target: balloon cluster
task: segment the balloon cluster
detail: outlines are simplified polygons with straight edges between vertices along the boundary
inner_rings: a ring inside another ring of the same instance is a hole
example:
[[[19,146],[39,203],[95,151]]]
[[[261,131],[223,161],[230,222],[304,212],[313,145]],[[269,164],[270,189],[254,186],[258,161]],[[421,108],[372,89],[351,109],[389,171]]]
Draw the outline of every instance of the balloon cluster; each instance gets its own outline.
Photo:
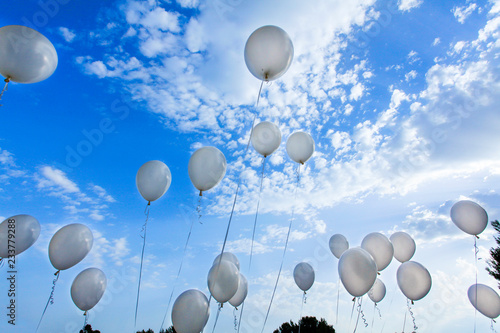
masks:
[[[427,295],[431,287],[431,276],[427,269],[419,263],[414,261],[409,261],[414,255],[416,246],[412,237],[404,232],[397,232],[391,235],[390,239],[380,233],[374,232],[365,236],[360,247],[349,248],[349,244],[346,238],[340,234],[336,234],[331,237],[329,244],[332,254],[339,259],[338,268],[340,279],[346,290],[354,297],[360,297],[367,294],[374,303],[378,303],[385,297],[386,291],[385,284],[377,277],[380,271],[388,267],[394,257],[401,263],[397,271],[397,283],[402,293],[411,301],[419,300]]]
[[[486,210],[478,204],[469,200],[462,200],[455,203],[450,210],[450,216],[453,223],[460,229],[466,233],[474,236],[474,241],[476,244],[476,238],[486,229],[488,222],[488,216]],[[483,284],[478,284],[476,275],[476,283],[470,286],[467,293],[470,302],[475,309],[487,317],[493,319],[497,318],[500,314],[500,297],[495,290]],[[475,250],[477,255],[477,247]]]

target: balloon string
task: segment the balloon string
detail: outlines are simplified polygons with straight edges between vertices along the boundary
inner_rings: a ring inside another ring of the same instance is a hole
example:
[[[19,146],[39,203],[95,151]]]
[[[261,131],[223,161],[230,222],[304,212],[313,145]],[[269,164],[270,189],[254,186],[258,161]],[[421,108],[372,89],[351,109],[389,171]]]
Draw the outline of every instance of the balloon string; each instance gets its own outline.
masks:
[[[355,333],[356,332],[360,317],[361,311],[362,313],[361,308],[361,298],[357,298],[357,309],[358,313],[356,322],[355,327],[353,333]]]
[[[87,311],[84,312],[84,317],[83,332],[87,332],[86,329],[87,324],[88,320],[88,317],[89,315]]]
[[[305,290],[302,296],[302,301],[300,313],[299,322],[299,328],[298,333],[300,333],[301,329],[302,318],[303,308],[303,307],[306,302],[306,293]]]
[[[336,315],[336,324],[338,324],[338,317],[339,303],[340,287],[340,278],[339,276],[337,287],[337,298]]]
[[[397,288],[396,288],[394,289],[393,290],[391,300],[389,304],[389,310],[387,311],[390,311],[392,307],[392,304],[394,299],[395,293],[396,295]],[[385,327],[385,325],[387,321],[388,318],[387,317],[384,321],[381,331],[381,333],[382,333]]]
[[[218,321],[222,306],[222,303],[219,303],[218,305],[218,309],[216,317],[213,328],[212,333],[216,332],[215,331],[216,326]]]
[[[146,241],[147,229],[147,225],[149,217],[150,209],[150,203],[149,201],[145,209],[144,214],[146,215],[146,219],[141,231],[140,237],[143,238],[143,243],[141,256],[140,269],[138,283],[137,294],[135,311],[134,328],[135,329],[136,327],[138,308],[140,292],[140,288],[141,284],[142,276],[143,261],[145,249]]]
[[[295,204],[297,197],[297,190],[299,186],[300,180],[300,164],[298,164],[297,171],[297,182],[296,184],[292,212],[290,221],[287,235],[284,249],[279,270],[278,273],[274,288],[264,321],[261,333],[263,333],[270,311],[276,291],[279,281],[280,276],[282,271],[284,260],[288,244],[291,230],[293,221],[294,220]]]
[[[348,329],[349,331],[352,323],[352,321],[353,315],[356,304],[356,297],[352,299],[353,303],[353,304],[351,312],[350,320]]]
[[[238,318],[236,314],[238,309],[236,307],[233,309],[234,325],[234,329],[237,333],[238,327]]]
[[[258,198],[257,206],[254,223],[253,231],[252,235],[251,248],[249,263],[249,271],[250,271],[252,260],[253,252],[254,242],[256,227],[258,216],[260,204],[262,190],[263,188],[263,182],[265,166],[266,158],[267,157],[263,157],[262,162],[262,167],[260,183],[260,188]]]
[[[407,311],[405,311],[404,321],[403,326],[403,333],[404,333],[405,328],[406,324]]]
[[[8,85],[10,81],[10,78],[9,77],[5,79],[4,82],[6,82],[4,87],[3,89],[0,93],[0,101],[2,97],[5,91],[6,92],[8,89]],[[0,104],[1,107],[3,105],[1,104]]]
[[[2,268],[3,267],[5,262],[4,259],[5,258],[0,258],[0,268]]]
[[[412,319],[414,332],[416,332],[418,330],[418,326],[416,324],[416,320],[413,312],[411,306],[410,301],[411,300],[407,299],[408,312],[409,312]]]
[[[239,316],[238,328],[237,332],[239,333],[240,331],[241,324],[243,312],[244,311],[244,307],[245,303],[243,302],[241,306],[240,317]]]
[[[170,308],[171,303],[176,286],[183,266],[183,263],[185,259],[187,249],[192,232],[193,229],[194,219],[192,219],[190,229],[186,240],[180,265],[178,270],[177,275],[174,281],[173,287],[170,295],[167,307],[161,326],[160,331],[163,329],[166,317]]]
[[[204,224],[201,222],[202,212],[202,196],[200,195],[198,200],[198,204],[196,210],[196,211],[198,215],[198,220],[199,224]],[[200,193],[201,195],[201,192]]]
[[[475,292],[475,304],[477,304],[477,290],[478,276],[478,272],[477,265],[479,248],[477,246],[477,236],[474,235],[474,245],[475,265]],[[474,333],[476,332],[477,312],[476,306],[475,308],[474,306],[475,311],[474,322]]]
[[[493,318],[491,321],[491,325],[490,327],[492,332],[498,333],[497,332],[494,327],[495,320]]]
[[[375,303],[374,303],[373,318],[372,316],[371,332],[373,332],[374,322],[375,317],[376,313],[377,304]]]
[[[55,287],[57,282],[59,278],[60,270],[59,270],[54,274],[56,277],[53,281],[52,289],[48,300],[42,314],[38,324],[37,327],[36,332],[37,332],[39,328],[45,314],[49,305],[54,303],[54,297]]]
[[[362,300],[363,300],[361,297],[359,304],[359,306],[361,314],[361,318],[363,321],[365,328],[368,327],[368,324],[365,317],[364,313],[362,309]]]

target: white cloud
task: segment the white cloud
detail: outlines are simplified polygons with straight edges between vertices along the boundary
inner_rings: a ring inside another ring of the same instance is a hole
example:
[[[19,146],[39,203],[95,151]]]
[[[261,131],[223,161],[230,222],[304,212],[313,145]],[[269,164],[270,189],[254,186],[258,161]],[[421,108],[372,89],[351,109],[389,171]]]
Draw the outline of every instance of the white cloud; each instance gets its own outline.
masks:
[[[459,23],[464,24],[466,19],[477,9],[477,4],[475,3],[471,3],[467,6],[457,7],[459,6],[457,6],[453,8],[452,12],[455,17]]]
[[[64,39],[69,43],[73,42],[73,41],[76,36],[76,34],[71,30],[65,27],[60,27],[59,30],[59,32]]]
[[[417,71],[413,70],[412,70],[406,74],[405,75],[405,81],[408,82],[416,78],[418,74]]]
[[[436,37],[433,42],[432,45],[434,46],[439,45],[441,41],[439,37]]]
[[[63,193],[77,193],[81,191],[74,182],[67,178],[66,174],[62,171],[58,169],[53,168],[49,166],[40,167],[40,171],[43,177],[38,179],[38,187],[42,189],[43,188],[55,188],[58,190],[62,190]]]
[[[423,0],[398,0],[398,9],[404,12],[407,11],[409,11],[414,8],[418,8],[423,2]]]

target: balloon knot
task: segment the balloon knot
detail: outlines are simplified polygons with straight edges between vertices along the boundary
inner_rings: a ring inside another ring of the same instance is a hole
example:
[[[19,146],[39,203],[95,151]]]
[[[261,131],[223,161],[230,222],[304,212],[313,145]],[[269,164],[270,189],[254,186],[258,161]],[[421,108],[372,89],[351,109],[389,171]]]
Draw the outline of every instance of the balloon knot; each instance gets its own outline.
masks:
[[[478,239],[480,239],[478,235],[473,235]]]
[[[356,298],[355,296],[352,300],[354,302],[355,302]]]
[[[83,315],[86,316],[87,315],[87,311],[85,311]]]
[[[4,81],[4,82],[9,83],[10,81],[10,77],[7,77]]]
[[[414,305],[414,301],[412,300],[411,299],[411,304]]]
[[[199,196],[202,196],[202,191],[200,189]]]
[[[303,165],[304,165],[304,162],[300,161],[300,164]]]
[[[58,270],[53,274],[56,276],[58,276],[60,274],[60,270]]]
[[[151,202],[152,201],[148,201],[147,207],[148,206],[150,206]]]
[[[381,275],[381,273],[379,272],[376,273],[379,275]]]

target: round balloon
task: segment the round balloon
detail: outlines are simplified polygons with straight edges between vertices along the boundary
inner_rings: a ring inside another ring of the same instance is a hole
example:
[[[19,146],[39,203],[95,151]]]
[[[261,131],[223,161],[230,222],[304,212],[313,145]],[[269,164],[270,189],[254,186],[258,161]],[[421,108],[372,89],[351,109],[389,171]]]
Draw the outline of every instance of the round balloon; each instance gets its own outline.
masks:
[[[71,297],[76,306],[83,311],[87,311],[93,308],[99,301],[106,290],[107,280],[105,275],[99,268],[88,268],[79,273],[74,280],[71,287]]]
[[[485,210],[478,204],[474,202],[467,200],[461,200],[454,204],[451,209],[450,214],[452,220],[454,224],[463,231],[469,234],[473,235],[477,235],[483,232],[487,226],[488,220],[488,216]]]
[[[136,185],[141,195],[146,201],[151,202],[156,200],[163,196],[170,186],[171,182],[171,174],[167,165],[160,161],[156,160],[152,160],[143,164],[139,169],[136,176]]]
[[[208,146],[207,147],[203,147],[195,151],[191,157],[188,164],[188,174],[193,184],[200,192],[208,190],[218,185],[225,175],[227,162],[224,155],[220,150],[214,147]]]
[[[311,288],[314,282],[315,278],[315,274],[314,270],[311,265],[305,262],[300,262],[302,263],[297,264],[294,270],[293,275],[295,282],[300,289],[305,292]]]
[[[282,29],[276,26],[268,25],[260,28],[256,30],[251,34],[246,43],[244,53],[245,62],[250,72],[257,78],[261,80],[268,81],[274,80],[282,76],[288,69],[292,61],[294,51],[292,41],[286,32]]]
[[[58,62],[57,53],[52,43],[44,36],[35,30],[22,25],[11,25],[0,28],[0,74],[11,81],[22,83],[35,83],[44,80],[53,74],[57,66]]]
[[[180,295],[178,297],[174,303],[171,316],[173,325],[177,333],[200,333],[203,329],[208,321],[210,312],[208,298],[200,291],[195,289],[191,289],[184,292]]]
[[[352,296],[357,297],[362,296],[368,292],[374,284],[377,277],[377,267],[375,262],[369,253],[365,250],[359,247],[355,247],[345,251],[340,258],[338,266],[339,274],[341,281],[346,289]]]
[[[349,249],[349,244],[345,236],[344,236],[340,234],[335,234],[330,238],[329,242],[329,246],[332,253],[338,260],[344,252],[348,249]]]
[[[312,155],[315,149],[315,144],[313,138],[307,133],[298,131],[294,133],[289,137],[287,141],[286,146],[287,153],[292,160],[298,163],[304,164]]]
[[[394,256],[398,261],[402,263],[410,260],[413,256],[415,252],[416,248],[416,244],[412,237],[408,234],[404,232],[396,232],[390,236],[390,240],[393,246],[394,250]]]
[[[29,215],[22,214],[10,217],[2,222],[0,225],[0,258],[6,258],[10,255],[18,255],[23,252],[34,244],[40,235],[40,225],[37,219]],[[15,247],[10,249],[10,254],[9,251],[9,239],[15,241]]]
[[[419,300],[426,296],[430,290],[432,283],[431,276],[427,269],[424,266],[417,262],[412,261],[408,261],[401,264],[397,271],[397,282],[400,289],[405,296],[409,299],[413,301]]]
[[[481,313],[486,316],[492,319],[497,318],[500,314],[500,298],[496,291],[488,286],[481,284],[473,284],[468,290],[468,296],[469,300],[474,307]]]
[[[53,266],[58,270],[65,270],[75,265],[85,258],[92,248],[93,242],[93,235],[90,229],[86,225],[76,223],[64,226],[55,233],[51,239],[49,245],[49,258]]]
[[[369,298],[375,303],[379,302],[385,297],[386,293],[386,287],[384,283],[379,279],[377,278],[373,286],[368,293]]]
[[[226,260],[233,263],[237,268],[239,270],[240,268],[240,264],[238,259],[233,253],[229,252],[223,252],[222,255],[222,260]],[[214,260],[212,265],[218,264],[220,257],[221,259],[221,254],[219,254]]]
[[[361,247],[370,253],[374,260],[377,265],[378,271],[382,271],[389,265],[392,260],[394,252],[393,246],[387,237],[380,233],[375,232],[367,235],[363,240],[361,244]]]
[[[252,132],[251,139],[252,144],[255,150],[260,154],[266,157],[273,153],[273,152],[277,150],[281,142],[281,133],[278,127],[273,123],[267,121],[263,121],[255,126]]]
[[[233,263],[226,260],[223,260],[218,264],[213,265],[209,272],[207,280],[209,290],[213,297],[220,303],[224,303],[231,299],[236,293],[238,289],[239,283],[239,272],[237,268]]]
[[[245,300],[248,293],[248,282],[244,275],[240,273],[239,278],[239,283],[237,291],[233,297],[229,300],[229,302],[232,306],[237,307],[241,305],[244,301]]]

